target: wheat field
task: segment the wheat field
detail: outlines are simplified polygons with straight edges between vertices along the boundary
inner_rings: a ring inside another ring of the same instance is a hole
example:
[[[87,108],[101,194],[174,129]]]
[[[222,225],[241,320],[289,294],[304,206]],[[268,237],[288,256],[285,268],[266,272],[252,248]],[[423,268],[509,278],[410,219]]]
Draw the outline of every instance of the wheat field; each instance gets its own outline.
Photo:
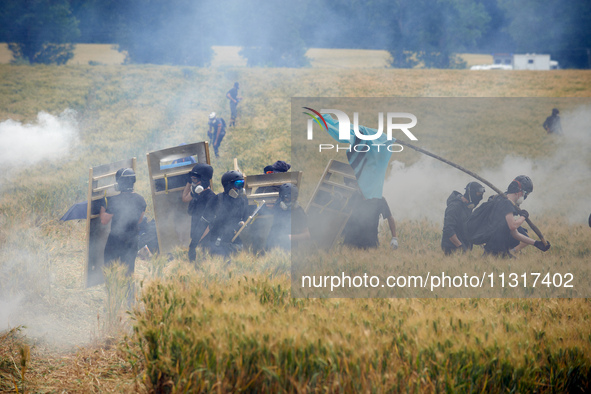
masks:
[[[109,284],[88,289],[83,286],[85,251],[85,221],[59,222],[59,218],[73,203],[86,199],[88,167],[138,156],[138,193],[149,197],[145,152],[205,139],[208,113],[214,110],[229,119],[226,92],[236,80],[241,82],[243,100],[237,127],[230,130],[220,149],[221,158],[213,162],[216,191],[220,191],[219,176],[232,167],[235,156],[246,174],[256,174],[273,161],[290,158],[290,97],[508,97],[585,98],[591,96],[591,72],[569,70],[497,73],[454,70],[409,70],[344,68],[272,69],[223,66],[203,69],[189,67],[108,65],[28,66],[0,64],[0,122],[3,154],[0,178],[0,300],[0,391],[17,392],[212,392],[297,392],[323,391],[334,392],[584,392],[591,389],[591,306],[586,298],[479,299],[475,298],[325,299],[291,298],[290,257],[279,252],[258,256],[242,251],[227,268],[221,260],[202,255],[199,270],[188,264],[185,249],[137,263],[135,279],[139,302],[128,315],[117,291],[122,285],[121,276],[113,270]],[[513,137],[510,130],[495,128],[495,149],[491,151],[486,127],[464,148],[451,138],[423,137],[424,144],[478,172],[503,163],[505,154],[536,160],[554,155],[559,146],[533,128]],[[463,267],[482,260],[478,253],[444,258],[439,248],[440,224],[403,218],[397,222],[401,247],[393,254],[388,249],[385,227],[380,234],[382,245],[367,258],[391,258],[394,264],[424,266],[436,260]],[[527,249],[519,258],[520,263],[556,266],[566,261],[586,263],[591,255],[591,231],[585,224],[569,222],[563,214],[531,212],[553,246],[547,254]],[[53,135],[40,150],[16,152],[18,134],[43,128],[42,110],[70,132],[67,147],[47,156],[59,136]],[[591,190],[586,182],[572,203],[580,202]],[[419,157],[409,153],[407,165],[419,162]],[[148,197],[147,215],[153,218],[152,203]],[[344,249],[335,255],[356,258]],[[303,190],[302,199],[310,198],[310,191]]]

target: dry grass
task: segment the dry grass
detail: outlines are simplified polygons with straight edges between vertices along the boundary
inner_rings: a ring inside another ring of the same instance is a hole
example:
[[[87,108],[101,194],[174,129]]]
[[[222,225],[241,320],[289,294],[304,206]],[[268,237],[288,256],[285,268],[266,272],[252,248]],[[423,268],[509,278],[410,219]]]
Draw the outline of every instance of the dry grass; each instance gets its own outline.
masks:
[[[219,69],[131,66],[0,66],[0,122],[9,119],[34,123],[38,110],[58,114],[68,107],[78,110],[80,141],[77,151],[58,163],[47,162],[1,173],[2,192],[0,196],[0,288],[13,296],[26,287],[29,290],[18,306],[18,314],[46,329],[30,334],[35,327],[28,327],[31,360],[25,376],[28,390],[42,392],[134,391],[147,390],[142,380],[147,369],[138,359],[116,350],[113,338],[106,339],[106,293],[103,286],[91,289],[82,288],[83,265],[85,262],[84,222],[59,223],[56,220],[70,205],[85,198],[88,167],[132,156],[138,156],[138,192],[149,196],[144,153],[182,143],[204,139],[207,114],[213,110],[227,117],[227,100],[223,96],[235,80],[240,81],[245,99],[241,104],[238,127],[230,130],[221,148],[221,158],[213,163],[216,178],[232,166],[234,156],[247,173],[259,173],[265,165],[290,156],[290,97],[488,96],[489,97],[591,97],[591,73],[586,71],[510,72],[509,74],[442,70],[277,69],[219,68]],[[250,349],[267,349],[270,355],[292,339],[296,346],[332,349],[344,361],[344,353],[354,354],[360,349],[359,361],[353,357],[336,368],[338,372],[323,381],[332,384],[340,379],[350,382],[349,388],[362,390],[374,381],[383,391],[401,389],[433,391],[443,386],[433,373],[436,364],[441,371],[448,367],[438,364],[443,357],[453,356],[460,363],[469,361],[474,368],[459,377],[465,380],[494,358],[487,351],[498,352],[509,371],[531,373],[524,382],[552,377],[540,390],[564,390],[566,379],[560,374],[572,367],[577,374],[589,365],[589,303],[584,300],[290,300],[289,261],[277,256],[255,257],[246,253],[237,257],[229,269],[209,258],[198,273],[186,264],[183,250],[174,253],[173,261],[137,262],[136,281],[144,280],[144,290],[160,284],[172,287],[182,279],[191,282],[174,297],[200,293],[195,303],[200,307],[182,311],[211,321],[211,329],[194,329],[202,338],[219,338],[220,344],[228,343],[231,335],[240,335],[241,315],[246,321],[242,340],[255,346]],[[399,222],[401,245],[397,261],[407,266],[423,264],[441,258],[438,239],[440,229],[433,225]],[[548,239],[556,240],[552,252],[556,255],[544,255],[543,264],[559,264],[566,259],[588,260],[588,229],[545,217],[540,226],[549,230]],[[377,370],[362,370],[348,381],[342,365],[358,365],[359,368],[374,368],[372,362],[390,353],[399,355],[387,360],[388,372],[378,377]],[[257,371],[260,388],[287,388],[291,383],[274,378],[277,370]],[[438,152],[462,152],[452,138],[441,139]],[[529,146],[525,154],[532,158],[549,154],[541,142]],[[216,357],[240,360],[230,347],[213,347]],[[218,368],[220,385],[230,390],[231,375]],[[13,341],[10,350],[16,364],[19,365],[19,349],[24,342]],[[523,154],[517,143],[504,147],[508,154]],[[23,274],[18,282],[7,268],[20,264],[18,272]],[[534,262],[540,255],[529,249],[522,258]],[[64,339],[58,347],[50,341],[55,335]],[[486,130],[481,130],[474,141],[486,139]],[[459,259],[457,264],[467,266],[470,258]],[[462,354],[472,354],[476,358],[462,361]],[[19,369],[6,369],[18,379]],[[310,377],[302,376],[298,384],[310,382]],[[451,340],[451,347],[437,350]],[[395,350],[388,347],[396,337]],[[375,349],[382,352],[379,357],[372,354]],[[546,375],[538,376],[533,371],[540,370]]]

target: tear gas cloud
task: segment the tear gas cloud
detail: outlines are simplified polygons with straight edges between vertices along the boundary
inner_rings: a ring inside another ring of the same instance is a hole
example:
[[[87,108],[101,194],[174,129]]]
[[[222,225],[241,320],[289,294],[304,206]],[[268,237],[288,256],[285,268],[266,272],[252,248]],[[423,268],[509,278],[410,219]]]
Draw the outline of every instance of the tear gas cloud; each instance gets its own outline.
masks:
[[[570,224],[585,224],[591,211],[588,197],[591,190],[591,126],[591,107],[581,107],[574,111],[561,113],[564,136],[556,136],[556,152],[550,157],[534,159],[512,156],[507,156],[498,168],[471,169],[504,192],[512,180],[519,175],[528,175],[533,181],[534,191],[528,199],[522,204],[522,208],[528,210],[533,217],[544,215],[566,218]],[[403,163],[396,161],[391,162],[392,170],[384,185],[384,195],[388,202],[396,220],[418,220],[425,219],[438,224],[442,224],[448,196],[455,189],[463,194],[466,183],[476,180],[466,174],[431,157],[424,156],[416,163],[407,167]],[[486,191],[483,202],[495,192],[484,184]]]
[[[38,114],[36,124],[29,123],[25,124],[10,119],[0,123],[0,145],[4,153],[0,156],[0,168],[19,166],[27,166],[36,164],[44,160],[55,160],[68,153],[78,140],[78,131],[75,119],[75,111],[67,110],[57,117],[42,111]]]

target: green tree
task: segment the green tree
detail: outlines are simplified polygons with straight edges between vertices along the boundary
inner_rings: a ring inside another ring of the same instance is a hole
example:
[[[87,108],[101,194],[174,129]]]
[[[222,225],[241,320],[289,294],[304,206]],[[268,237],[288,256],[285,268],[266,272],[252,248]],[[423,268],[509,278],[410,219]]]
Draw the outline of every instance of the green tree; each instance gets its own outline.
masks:
[[[119,50],[127,52],[126,63],[140,63],[203,66],[209,63],[213,54],[211,47],[213,40],[211,32],[211,26],[218,14],[212,9],[213,3],[190,0],[129,0],[120,4],[118,10],[121,16],[121,25],[116,37],[119,46]]]
[[[562,67],[585,68],[591,68],[591,8],[589,0],[571,0],[563,2],[559,2],[552,0],[498,0],[511,20],[507,30],[517,44],[517,51],[529,53],[550,53],[552,58],[558,59]]]
[[[48,64],[53,63],[64,64],[73,57],[74,44],[73,43],[80,34],[77,19],[71,15],[68,0],[25,0],[21,1],[4,1],[0,13],[0,21],[2,25],[0,34],[0,38],[6,41],[15,59],[24,59],[31,63],[39,63]]]
[[[301,36],[302,22],[308,4],[307,0],[279,0],[270,2],[263,0],[242,1],[240,6],[244,11],[240,24],[243,35],[242,42],[243,48],[240,54],[246,58],[249,66],[290,67],[301,67],[309,65],[309,60],[306,56],[307,48],[305,43]]]
[[[429,68],[453,68],[462,67],[462,63],[458,61],[456,54],[467,47],[474,46],[476,41],[485,30],[490,19],[483,5],[473,0],[397,0],[393,2],[386,0],[378,0],[371,3],[372,10],[376,23],[374,28],[386,30],[389,34],[389,39],[386,45],[393,58],[392,66],[397,67],[412,67],[420,63]]]

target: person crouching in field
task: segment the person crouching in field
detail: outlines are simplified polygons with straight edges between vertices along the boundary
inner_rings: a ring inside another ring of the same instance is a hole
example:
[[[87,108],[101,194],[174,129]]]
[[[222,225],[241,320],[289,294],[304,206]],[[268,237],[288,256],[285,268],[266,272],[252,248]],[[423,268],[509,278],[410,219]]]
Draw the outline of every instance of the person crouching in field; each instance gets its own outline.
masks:
[[[196,248],[201,238],[202,233],[197,235],[199,223],[205,211],[207,205],[210,200],[215,197],[215,193],[211,190],[210,185],[213,174],[213,169],[209,164],[199,163],[194,166],[189,174],[189,178],[182,194],[182,202],[189,202],[188,213],[191,217],[191,242],[189,246],[188,255],[189,261],[194,262],[196,258]]]
[[[466,185],[464,195],[457,191],[453,191],[447,200],[447,206],[445,211],[441,247],[445,254],[449,255],[458,250],[465,252],[472,249],[472,244],[466,232],[466,224],[473,210],[482,200],[485,189],[479,182],[471,182]]]
[[[273,207],[273,223],[271,227],[267,241],[267,249],[271,249],[277,247],[290,251],[292,247],[296,248],[300,241],[304,241],[310,238],[307,218],[306,214],[302,208],[297,202],[298,192],[298,188],[290,183],[286,183],[279,187],[279,196]]]
[[[103,199],[102,205],[100,209],[100,216],[101,224],[105,225],[111,222],[111,229],[105,246],[104,257],[105,266],[109,266],[113,261],[118,260],[127,267],[127,277],[133,274],[135,266],[135,259],[138,251],[139,227],[145,213],[146,205],[145,199],[140,195],[134,192],[133,189],[136,178],[135,172],[130,168],[121,168],[116,173],[116,188],[121,193],[108,198]]]
[[[233,239],[237,231],[244,223],[248,216],[248,203],[243,191],[245,181],[243,175],[237,171],[229,171],[222,175],[221,182],[225,190],[209,200],[200,221],[197,229],[193,235],[197,238],[203,238],[202,243],[212,254],[221,255],[228,258],[232,253],[242,250],[242,244],[240,238]],[[204,232],[209,229],[208,233]],[[202,234],[206,234],[205,238]]]
[[[509,185],[506,194],[507,198],[498,195],[493,198],[493,205],[490,217],[490,224],[493,231],[490,237],[484,246],[485,254],[503,257],[512,257],[512,253],[517,252],[528,245],[532,245],[544,252],[550,249],[550,242],[545,243],[537,241],[527,236],[527,231],[521,226],[529,215],[528,211],[518,208],[533,190],[533,183],[529,177],[524,175],[520,175],[513,180]]]

